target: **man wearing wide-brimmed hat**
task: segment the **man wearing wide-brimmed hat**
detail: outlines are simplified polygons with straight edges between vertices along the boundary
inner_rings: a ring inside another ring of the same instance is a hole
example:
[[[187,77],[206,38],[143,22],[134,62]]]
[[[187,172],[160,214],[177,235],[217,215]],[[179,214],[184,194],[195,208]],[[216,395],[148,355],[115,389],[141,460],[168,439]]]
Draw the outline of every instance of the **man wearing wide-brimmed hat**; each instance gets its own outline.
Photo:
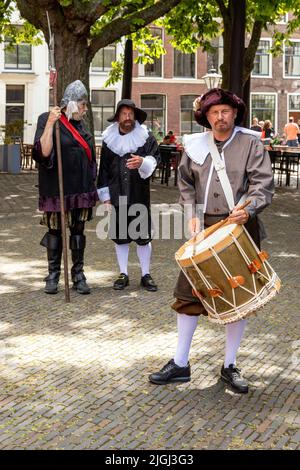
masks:
[[[180,203],[191,206],[191,216],[189,223],[191,235],[197,234],[200,229],[200,220],[196,211],[197,204],[202,207],[204,218],[204,227],[210,226],[230,215],[230,222],[234,224],[244,224],[258,247],[264,235],[263,227],[256,215],[271,203],[274,192],[273,176],[269,157],[260,140],[260,133],[239,126],[243,119],[245,108],[243,101],[231,92],[220,89],[212,89],[196,100],[194,104],[195,118],[198,123],[211,131],[185,136],[183,140],[184,151],[179,168]],[[156,384],[165,384],[171,382],[185,382],[190,380],[189,352],[199,315],[208,315],[199,299],[192,294],[192,288],[181,270],[174,292],[176,300],[172,307],[177,313],[178,341],[175,356],[160,371],[150,375],[149,380]],[[248,385],[236,365],[236,356],[247,320],[243,319],[226,325],[226,343],[224,363],[221,369],[221,378],[232,386],[238,393],[248,393]],[[244,209],[238,209],[239,201],[246,198],[252,202]]]
[[[110,237],[115,243],[115,248],[120,270],[120,274],[112,286],[116,290],[122,290],[129,284],[128,263],[129,245],[131,241],[135,241],[137,245],[137,254],[140,262],[141,272],[141,286],[149,291],[157,291],[157,286],[150,274],[151,246],[150,182],[150,178],[156,167],[159,154],[158,145],[155,138],[142,123],[147,119],[147,113],[136,106],[132,100],[124,99],[117,104],[116,113],[107,120],[114,123],[104,131],[97,187],[100,200],[104,203],[113,206],[110,231]]]

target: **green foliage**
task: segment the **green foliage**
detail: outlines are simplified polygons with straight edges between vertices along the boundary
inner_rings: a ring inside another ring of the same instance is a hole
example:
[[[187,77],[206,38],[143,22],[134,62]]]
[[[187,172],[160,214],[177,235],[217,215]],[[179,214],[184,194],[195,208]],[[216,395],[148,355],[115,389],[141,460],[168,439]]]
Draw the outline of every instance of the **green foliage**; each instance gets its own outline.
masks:
[[[108,77],[106,81],[104,86],[107,87],[115,84],[122,79],[123,75],[124,59],[124,54],[120,54],[120,56],[118,60],[117,61],[113,61],[111,65],[112,67],[108,75]]]
[[[15,10],[15,7],[13,2],[9,0],[5,1],[0,1],[0,42],[9,39],[11,45],[23,43],[29,43],[33,45],[38,45],[42,43],[42,38],[40,32],[31,24],[28,21],[24,20],[22,24],[18,25],[12,24],[11,18]]]
[[[230,24],[230,13],[228,9],[228,1],[224,1],[223,4],[225,9],[221,11],[219,7],[220,2],[216,0],[211,0],[208,2],[204,2],[192,0],[183,0],[177,7],[167,14],[163,22],[167,32],[173,37],[172,44],[175,47],[187,53],[194,52],[199,46],[204,50],[209,50],[210,46],[211,40],[219,36],[223,33],[226,19]],[[265,30],[269,29],[272,25],[276,46],[272,48],[272,52],[278,53],[280,49],[280,44],[293,31],[300,26],[300,0],[247,0],[246,4],[247,8],[247,31],[251,33],[255,21],[261,21]],[[280,17],[289,11],[294,13],[295,17],[288,25],[286,35],[281,31],[276,23]]]
[[[131,35],[131,39],[133,40],[133,48],[137,51],[138,55],[134,62],[145,64],[154,62],[154,58],[158,58],[162,55],[166,53],[161,37],[153,35],[150,28],[144,28]]]
[[[204,51],[211,49],[211,40],[221,34],[223,29],[222,25],[218,19],[222,16],[215,1],[212,1],[204,3],[200,1],[188,0],[183,0],[180,4],[169,13],[163,20],[163,24],[166,29],[167,33],[173,37],[172,42],[173,47],[187,53],[195,52],[197,48],[202,47]]]
[[[155,58],[158,58],[162,55],[166,53],[166,51],[163,45],[163,42],[161,37],[153,35],[150,28],[146,27],[130,35],[133,42],[133,48],[138,54],[135,60],[135,63],[147,64],[148,63],[153,63]],[[112,69],[110,70],[108,78],[105,84],[106,87],[115,84],[122,79],[123,75],[124,61],[124,54],[121,54],[117,61],[112,62]]]
[[[145,25],[145,21],[139,16],[141,10],[145,8],[155,4],[155,0],[123,0],[116,6],[112,5],[110,0],[104,0],[103,5],[108,7],[104,15],[100,16],[95,23],[91,26],[91,36],[95,37],[102,33],[101,32],[104,26],[109,25],[113,21],[121,17],[124,19],[130,16],[136,11],[137,16],[130,18],[131,27],[131,31],[134,32],[137,26],[140,27]]]

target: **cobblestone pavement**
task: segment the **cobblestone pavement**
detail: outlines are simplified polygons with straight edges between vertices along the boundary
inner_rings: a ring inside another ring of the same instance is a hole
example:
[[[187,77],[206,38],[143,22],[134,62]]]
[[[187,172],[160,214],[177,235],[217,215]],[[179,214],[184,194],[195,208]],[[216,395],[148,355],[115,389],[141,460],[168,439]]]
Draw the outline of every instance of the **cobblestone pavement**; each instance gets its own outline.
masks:
[[[86,275],[93,292],[88,296],[81,296],[71,290],[71,304],[65,304],[63,289],[54,297],[43,293],[43,278],[46,272],[46,251],[38,244],[44,233],[36,209],[37,175],[31,173],[19,175],[0,174],[0,288],[1,295],[0,326],[1,343],[0,402],[0,449],[294,449],[299,448],[299,415],[296,410],[299,393],[299,330],[297,322],[299,311],[299,277],[300,265],[299,226],[300,204],[299,191],[291,188],[277,188],[273,205],[264,212],[263,219],[270,237],[263,245],[271,254],[271,263],[283,281],[282,291],[258,316],[250,319],[241,346],[238,361],[250,383],[248,395],[236,395],[219,380],[224,348],[224,329],[201,318],[191,350],[192,382],[156,387],[147,381],[148,374],[160,368],[173,354],[176,343],[176,319],[169,306],[172,299],[172,291],[178,270],[174,260],[174,253],[182,243],[178,240],[154,240],[152,273],[159,286],[158,293],[146,292],[139,287],[140,274],[134,245],[131,249],[129,268],[131,284],[125,291],[116,292],[110,287],[118,271],[111,242],[98,240],[95,233],[97,217],[87,225]],[[177,202],[177,189],[154,183],[152,187],[152,202]]]

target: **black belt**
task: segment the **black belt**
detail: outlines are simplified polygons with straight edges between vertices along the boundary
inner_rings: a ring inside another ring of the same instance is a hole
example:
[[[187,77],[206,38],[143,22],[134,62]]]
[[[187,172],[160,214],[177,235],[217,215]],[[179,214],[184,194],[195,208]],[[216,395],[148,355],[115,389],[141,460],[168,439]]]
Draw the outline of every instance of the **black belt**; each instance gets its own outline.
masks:
[[[212,214],[204,213],[204,217],[221,217],[221,218],[229,216],[229,213],[221,214]]]

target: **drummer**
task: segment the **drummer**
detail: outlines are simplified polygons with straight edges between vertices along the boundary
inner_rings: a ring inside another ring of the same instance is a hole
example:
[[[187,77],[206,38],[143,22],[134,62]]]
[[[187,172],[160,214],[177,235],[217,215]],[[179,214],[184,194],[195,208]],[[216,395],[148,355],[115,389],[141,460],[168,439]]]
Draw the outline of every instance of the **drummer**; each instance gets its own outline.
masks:
[[[183,141],[184,151],[179,168],[179,178],[180,202],[183,206],[190,205],[192,214],[188,222],[191,236],[195,236],[200,231],[200,214],[195,211],[199,204],[203,207],[204,219],[204,228],[216,223],[230,214],[230,223],[244,224],[256,244],[260,247],[260,242],[265,236],[263,225],[256,215],[270,204],[274,193],[274,184],[270,160],[260,140],[258,133],[239,126],[243,120],[245,105],[243,101],[231,92],[215,87],[194,101],[195,121],[211,131],[186,136]],[[172,382],[190,382],[191,376],[189,360],[189,353],[192,340],[197,324],[199,315],[208,315],[202,304],[192,293],[192,289],[184,274],[180,272],[174,293],[176,299],[172,307],[177,313],[178,340],[175,355],[161,370],[150,375],[149,380],[156,384],[166,384]],[[248,383],[236,366],[236,356],[243,335],[247,320],[243,319],[226,325],[226,339],[224,363],[221,368],[221,378],[237,392],[248,393]],[[210,153],[209,142],[211,132],[222,160],[226,165],[226,171],[229,181],[229,191],[223,192],[224,180],[215,170]],[[242,211],[237,208],[242,197],[251,200],[250,204]],[[230,212],[228,201],[228,192],[233,196],[234,209]]]

